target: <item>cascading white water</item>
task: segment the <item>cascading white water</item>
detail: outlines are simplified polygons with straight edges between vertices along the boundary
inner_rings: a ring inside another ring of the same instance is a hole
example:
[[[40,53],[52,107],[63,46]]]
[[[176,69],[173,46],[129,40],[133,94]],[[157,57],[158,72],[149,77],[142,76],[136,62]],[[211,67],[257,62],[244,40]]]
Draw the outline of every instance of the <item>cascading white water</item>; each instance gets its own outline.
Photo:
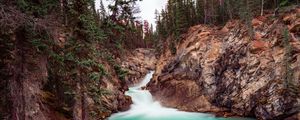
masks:
[[[129,88],[129,90],[125,94],[131,97],[133,102],[131,106],[130,110],[127,111],[114,114],[108,119],[111,120],[226,120],[233,120],[233,119],[237,120],[241,120],[241,118],[237,119],[238,118],[217,118],[210,114],[198,113],[188,112],[178,111],[177,109],[169,108],[164,107],[160,105],[158,101],[154,101],[151,94],[148,90],[142,90],[141,88],[147,85],[147,84],[151,79],[154,72],[155,71],[152,71],[146,75],[142,82],[133,87]]]

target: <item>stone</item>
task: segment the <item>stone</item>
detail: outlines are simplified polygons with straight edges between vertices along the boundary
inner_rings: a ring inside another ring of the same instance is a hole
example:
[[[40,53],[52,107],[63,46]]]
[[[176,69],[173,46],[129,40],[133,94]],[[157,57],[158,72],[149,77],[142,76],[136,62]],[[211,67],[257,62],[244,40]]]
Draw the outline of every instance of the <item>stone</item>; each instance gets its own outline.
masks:
[[[262,22],[261,21],[257,19],[253,19],[251,22],[253,27],[254,26],[258,26],[262,24]]]
[[[201,112],[214,112],[212,113],[224,112],[224,108],[232,112],[232,114],[242,116],[249,116],[264,120],[271,119],[285,119],[286,117],[293,116],[295,111],[300,103],[299,96],[291,96],[289,91],[285,91],[285,75],[284,58],[285,50],[281,43],[283,26],[286,22],[265,18],[263,20],[257,19],[252,20],[252,25],[258,28],[265,28],[265,26],[272,26],[273,29],[263,29],[255,34],[254,40],[250,40],[247,31],[247,27],[242,24],[238,21],[230,21],[223,29],[219,30],[214,27],[203,25],[194,26],[191,31],[199,31],[197,32],[188,32],[183,39],[180,44],[176,46],[179,52],[174,55],[167,49],[157,60],[156,72],[153,77],[147,88],[158,101],[161,101],[162,105],[171,107],[175,107],[181,110]],[[289,41],[294,49],[292,53],[294,61],[298,61],[300,44],[299,40]],[[292,64],[295,75],[299,75],[300,64]],[[289,24],[293,25],[296,21],[291,19]],[[299,83],[299,79],[296,79],[295,83]],[[299,84],[294,85],[299,88]],[[288,14],[296,14],[294,13],[285,13]],[[264,33],[263,38],[261,33]],[[293,30],[299,28],[295,27]],[[218,33],[223,32],[223,34]]]
[[[268,43],[261,40],[255,40],[251,42],[250,52],[253,53],[259,53],[266,50],[268,46]]]
[[[138,48],[131,53],[126,56],[122,61],[122,68],[126,69],[128,71],[128,75],[126,77],[126,82],[128,85],[132,85],[137,83],[141,81],[144,76],[151,70],[154,70],[156,61],[157,61],[155,54],[154,49],[152,49]]]

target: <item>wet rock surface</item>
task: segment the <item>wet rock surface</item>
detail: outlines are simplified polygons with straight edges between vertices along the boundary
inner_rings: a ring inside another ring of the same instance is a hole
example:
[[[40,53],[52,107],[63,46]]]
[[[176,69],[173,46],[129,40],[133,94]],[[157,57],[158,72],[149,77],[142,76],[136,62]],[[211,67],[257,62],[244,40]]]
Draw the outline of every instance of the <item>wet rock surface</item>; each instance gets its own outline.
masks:
[[[133,51],[133,52],[128,54],[122,62],[122,68],[124,68],[128,73],[125,79],[126,79],[126,82],[130,85],[140,82],[140,81],[150,70],[154,70],[155,68],[156,63],[157,59],[156,58],[154,49],[140,48]]]
[[[299,111],[300,97],[299,98],[300,58],[300,51],[299,30],[297,26],[300,24],[300,18],[294,16],[300,13],[298,8],[283,14],[277,19],[272,19],[270,15],[263,16],[252,21],[252,25],[254,34],[252,38],[248,34],[248,28],[239,21],[233,21],[229,22],[222,28],[200,25],[192,27],[177,46],[177,54],[173,56],[169,50],[162,54],[158,60],[154,76],[148,87],[153,95],[164,105],[178,108],[182,110],[204,112],[223,112],[229,111],[240,116],[252,116],[261,119],[283,119],[288,117]],[[283,34],[285,29],[289,31],[288,35]],[[287,35],[289,40],[285,43],[286,37]]]

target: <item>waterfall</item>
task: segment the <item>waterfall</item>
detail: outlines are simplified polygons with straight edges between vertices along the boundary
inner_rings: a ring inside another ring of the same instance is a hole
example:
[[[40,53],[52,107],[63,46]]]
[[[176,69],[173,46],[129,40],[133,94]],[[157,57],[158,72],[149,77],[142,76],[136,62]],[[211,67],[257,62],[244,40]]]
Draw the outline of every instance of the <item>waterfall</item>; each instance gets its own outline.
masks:
[[[141,88],[147,85],[147,84],[151,79],[154,72],[154,71],[149,72],[141,82],[133,87],[129,88],[129,89],[125,94],[131,97],[133,102],[130,109],[127,111],[114,114],[108,119],[111,120],[233,120],[233,119],[237,120],[241,120],[241,118],[237,119],[238,118],[217,118],[210,114],[199,113],[191,112],[186,112],[180,111],[176,109],[171,108],[167,108],[160,105],[159,102],[154,100],[151,94],[148,90],[142,90]]]

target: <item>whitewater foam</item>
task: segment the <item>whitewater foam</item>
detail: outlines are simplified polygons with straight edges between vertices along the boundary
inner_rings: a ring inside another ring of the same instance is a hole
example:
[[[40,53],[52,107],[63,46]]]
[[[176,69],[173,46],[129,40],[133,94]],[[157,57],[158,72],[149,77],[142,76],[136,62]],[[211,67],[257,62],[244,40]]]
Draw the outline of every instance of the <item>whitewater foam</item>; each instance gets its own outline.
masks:
[[[159,102],[154,100],[151,94],[148,90],[142,90],[141,88],[147,85],[150,81],[154,72],[155,71],[152,71],[146,75],[142,82],[128,89],[130,90],[125,93],[125,94],[131,97],[133,102],[133,103],[128,111],[117,113],[112,115],[109,119],[110,120],[222,120],[226,118],[218,118],[214,117],[214,115],[201,113],[187,112],[180,111],[176,109],[163,107]],[[225,119],[227,120],[231,120],[234,118],[227,118]]]

